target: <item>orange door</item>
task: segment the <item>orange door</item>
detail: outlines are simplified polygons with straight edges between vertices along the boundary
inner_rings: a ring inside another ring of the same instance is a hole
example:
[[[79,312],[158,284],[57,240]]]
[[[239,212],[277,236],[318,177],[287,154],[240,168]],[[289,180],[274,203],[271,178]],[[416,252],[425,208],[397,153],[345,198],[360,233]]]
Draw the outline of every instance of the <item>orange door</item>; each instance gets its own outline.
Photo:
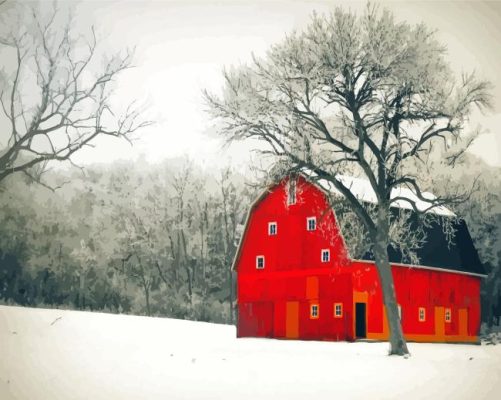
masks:
[[[435,307],[435,335],[437,339],[442,341],[445,340],[445,312],[444,307]]]
[[[297,339],[299,336],[299,302],[295,301],[291,301],[286,303],[286,338],[291,339]]]

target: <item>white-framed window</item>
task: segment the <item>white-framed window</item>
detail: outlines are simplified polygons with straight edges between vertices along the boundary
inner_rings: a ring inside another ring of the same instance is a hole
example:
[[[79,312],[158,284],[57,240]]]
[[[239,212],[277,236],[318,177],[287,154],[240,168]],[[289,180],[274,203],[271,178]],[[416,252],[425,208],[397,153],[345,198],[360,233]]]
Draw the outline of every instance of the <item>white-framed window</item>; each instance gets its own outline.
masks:
[[[288,189],[287,204],[290,205],[296,204],[297,190],[297,183],[295,178],[290,178],[288,184]]]
[[[316,230],[316,217],[312,216],[314,217],[307,217],[307,223],[306,225],[307,231],[312,231]]]
[[[450,323],[451,321],[452,316],[451,315],[451,310],[450,308],[446,308],[445,311],[445,322]]]
[[[341,318],[343,315],[343,304],[341,303],[335,303],[334,306],[334,317],[337,318]]]
[[[400,304],[397,304],[398,311],[398,315],[400,322],[402,319],[402,309]]]
[[[321,252],[321,262],[325,263],[330,261],[330,250],[328,249],[322,249]]]
[[[256,256],[256,269],[264,269],[265,265],[265,257],[262,255],[258,255],[260,256]]]
[[[419,321],[422,322],[426,321],[426,309],[423,307],[419,307],[418,313]]]
[[[268,235],[271,236],[277,235],[277,222],[269,222],[268,225]]]
[[[319,305],[315,303],[310,305],[310,317],[311,319],[315,319],[319,318]]]

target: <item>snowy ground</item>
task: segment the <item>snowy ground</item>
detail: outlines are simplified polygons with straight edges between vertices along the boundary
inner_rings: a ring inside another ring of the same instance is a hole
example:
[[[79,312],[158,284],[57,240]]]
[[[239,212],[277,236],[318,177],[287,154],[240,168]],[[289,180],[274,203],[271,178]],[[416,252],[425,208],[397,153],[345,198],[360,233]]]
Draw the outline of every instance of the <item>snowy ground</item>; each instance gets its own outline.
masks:
[[[257,339],[235,339],[235,327],[177,320],[81,312],[0,306],[0,399],[51,399],[170,399],[335,399],[499,399],[501,391],[501,346],[410,344],[412,358],[386,357],[387,343],[345,343],[285,341]]]

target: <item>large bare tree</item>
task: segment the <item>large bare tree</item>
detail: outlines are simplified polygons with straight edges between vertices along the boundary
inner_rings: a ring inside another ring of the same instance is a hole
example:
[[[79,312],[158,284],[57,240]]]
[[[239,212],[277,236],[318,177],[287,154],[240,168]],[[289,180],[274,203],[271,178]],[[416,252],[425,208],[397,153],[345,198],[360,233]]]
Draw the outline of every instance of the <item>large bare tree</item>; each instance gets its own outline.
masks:
[[[140,119],[139,109],[133,103],[119,115],[111,109],[112,83],[121,72],[131,67],[132,51],[121,52],[103,57],[98,56],[98,45],[94,28],[90,29],[87,35],[74,31],[75,22],[55,4],[51,7],[32,8],[28,5],[5,2],[0,7],[0,49],[2,64],[0,71],[0,182],[12,173],[22,172],[38,180],[48,162],[70,160],[73,155],[85,147],[93,145],[94,139],[100,136],[108,136],[128,138],[132,133],[150,123]]]
[[[211,114],[220,120],[222,133],[231,141],[253,139],[265,144],[259,148],[262,153],[294,169],[309,169],[315,178],[326,181],[341,193],[368,234],[380,278],[390,331],[390,354],[404,355],[408,353],[399,318],[388,252],[392,221],[390,209],[397,202],[406,204],[419,214],[464,200],[464,196],[456,193],[433,198],[425,193],[426,185],[414,171],[416,164],[422,168],[428,166],[428,157],[434,146],[443,146],[442,161],[452,165],[471,142],[471,137],[465,134],[465,124],[473,106],[490,107],[489,84],[467,74],[456,80],[446,60],[446,49],[436,40],[435,33],[422,24],[414,26],[396,21],[390,12],[369,5],[363,15],[337,9],[329,15],[313,15],[310,24],[301,32],[294,32],[272,47],[263,58],[254,57],[252,63],[229,69],[224,74],[225,82],[222,95],[204,92]],[[356,173],[368,180],[376,198],[376,205],[368,205],[353,193],[340,174]],[[398,190],[403,187],[411,191]]]

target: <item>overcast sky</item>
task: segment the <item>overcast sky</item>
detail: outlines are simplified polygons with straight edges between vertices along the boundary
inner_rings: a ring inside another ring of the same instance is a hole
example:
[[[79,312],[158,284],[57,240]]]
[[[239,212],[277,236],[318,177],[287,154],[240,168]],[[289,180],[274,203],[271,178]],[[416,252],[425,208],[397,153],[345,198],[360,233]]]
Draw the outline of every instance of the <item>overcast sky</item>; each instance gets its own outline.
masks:
[[[136,46],[136,68],[125,72],[118,81],[117,99],[126,100],[133,98],[147,101],[150,113],[158,123],[146,131],[132,149],[127,143],[114,140],[103,140],[93,149],[86,150],[77,157],[77,161],[84,163],[143,157],[154,162],[164,158],[187,155],[203,165],[216,166],[228,162],[235,164],[244,163],[248,160],[249,147],[246,143],[223,150],[219,138],[207,134],[211,124],[205,112],[200,90],[207,88],[216,91],[222,87],[221,71],[223,67],[248,61],[252,52],[261,56],[270,45],[282,39],[287,32],[305,25],[312,11],[327,12],[339,4],[357,10],[363,9],[365,3],[348,1],[288,1],[81,1],[76,4],[77,25],[86,28],[93,23],[98,29],[105,51]],[[474,116],[473,125],[480,123],[492,132],[481,137],[472,150],[493,165],[501,165],[501,138],[498,128],[501,124],[501,50],[501,3],[467,2],[424,2],[400,1],[385,3],[399,19],[415,23],[423,21],[438,30],[440,40],[447,45],[452,66],[458,72],[475,70],[482,77],[488,78],[494,83],[495,111],[488,116]]]

